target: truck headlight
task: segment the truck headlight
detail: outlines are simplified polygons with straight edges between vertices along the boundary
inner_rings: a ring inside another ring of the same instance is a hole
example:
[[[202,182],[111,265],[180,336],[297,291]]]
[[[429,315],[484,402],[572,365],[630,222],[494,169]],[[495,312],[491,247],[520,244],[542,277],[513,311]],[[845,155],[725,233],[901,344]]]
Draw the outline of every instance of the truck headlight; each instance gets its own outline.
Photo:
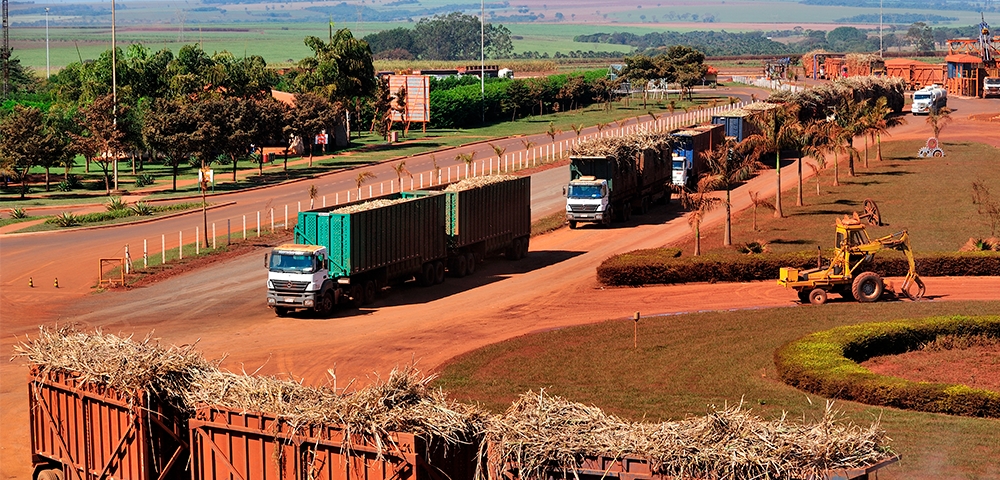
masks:
[[[277,303],[276,302],[275,298],[267,298],[267,305],[269,306],[273,306]]]
[[[306,307],[312,307],[314,306],[314,302],[313,299],[306,299],[305,301],[304,299],[303,305]]]

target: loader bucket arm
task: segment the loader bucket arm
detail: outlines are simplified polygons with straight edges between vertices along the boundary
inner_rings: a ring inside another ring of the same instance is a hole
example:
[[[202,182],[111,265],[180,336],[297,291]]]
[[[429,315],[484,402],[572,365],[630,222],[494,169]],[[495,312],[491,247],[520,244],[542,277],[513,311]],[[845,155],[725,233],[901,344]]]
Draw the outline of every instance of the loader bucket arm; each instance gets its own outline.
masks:
[[[903,294],[913,301],[919,300],[924,294],[926,289],[924,284],[917,274],[914,256],[910,245],[907,230],[902,231],[875,240],[886,248],[902,251],[907,259],[909,269],[901,287]],[[913,285],[917,287],[916,292],[911,294],[910,290]]]

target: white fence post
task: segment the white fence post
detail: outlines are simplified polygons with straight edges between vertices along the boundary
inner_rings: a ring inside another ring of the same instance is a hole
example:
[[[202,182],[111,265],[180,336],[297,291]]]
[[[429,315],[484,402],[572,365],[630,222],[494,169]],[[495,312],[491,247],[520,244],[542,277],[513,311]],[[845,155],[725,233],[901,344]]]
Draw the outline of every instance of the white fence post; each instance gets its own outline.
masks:
[[[182,231],[179,231],[179,259],[183,259],[183,240]]]
[[[165,264],[166,260],[165,243],[165,234],[161,234],[161,264]]]
[[[272,234],[274,231],[274,212],[272,207],[270,210],[270,230]]]
[[[144,268],[148,267],[148,259],[147,240],[145,239],[144,238],[143,259]]]
[[[284,207],[284,229],[287,230],[288,222],[288,208],[287,203]]]
[[[261,225],[260,222],[260,211],[258,211],[256,212],[257,216],[257,229],[256,231],[258,239],[260,236]]]
[[[196,227],[196,233],[195,237],[196,241],[195,243],[196,247],[196,256],[200,255],[200,234],[199,227]]]
[[[216,225],[213,221],[212,226],[212,250],[216,249]]]
[[[246,237],[246,217],[244,213],[243,218],[243,238],[245,241]]]

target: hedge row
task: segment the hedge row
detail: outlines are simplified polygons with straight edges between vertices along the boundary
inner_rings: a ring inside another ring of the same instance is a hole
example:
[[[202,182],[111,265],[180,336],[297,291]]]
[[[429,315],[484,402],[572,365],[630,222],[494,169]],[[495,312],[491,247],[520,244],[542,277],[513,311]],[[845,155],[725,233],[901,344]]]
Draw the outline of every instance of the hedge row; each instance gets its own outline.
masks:
[[[480,83],[458,86],[448,89],[436,89],[430,92],[430,101],[431,123],[435,128],[447,128],[464,127],[481,124],[484,116],[483,94],[485,93],[485,122],[506,121],[528,115],[542,103],[547,114],[551,112],[553,104],[558,102],[568,109],[571,102],[584,106],[594,103],[596,92],[601,88],[597,83],[606,77],[606,72],[602,70],[593,70],[582,73],[583,81],[582,87],[574,90],[575,97],[569,98],[570,92],[563,90],[569,80],[569,74],[561,74],[529,79],[517,79],[490,81],[482,87],[486,90],[482,93]]]
[[[741,282],[759,280],[777,280],[781,267],[791,267],[805,269],[816,267],[817,254],[813,252],[800,252],[784,254],[767,254],[741,255],[729,254],[682,257],[674,253],[677,249],[652,249],[634,251],[607,258],[597,269],[598,280],[607,285],[631,286],[649,284],[668,284],[692,282]],[[992,276],[1000,274],[1000,252],[953,252],[915,254],[917,273],[921,276]],[[884,276],[904,276],[908,271],[908,263],[901,254],[877,256],[872,262],[870,270]],[[828,251],[823,264],[829,264],[830,260]]]
[[[919,411],[978,417],[1000,417],[1000,393],[956,384],[917,382],[875,374],[857,364],[874,356],[898,354],[916,349],[942,335],[970,336],[978,334],[1000,339],[1000,316],[972,317],[957,316],[852,325],[816,333],[784,345],[775,352],[774,359],[779,375],[786,384],[824,397],[850,400],[868,404]]]

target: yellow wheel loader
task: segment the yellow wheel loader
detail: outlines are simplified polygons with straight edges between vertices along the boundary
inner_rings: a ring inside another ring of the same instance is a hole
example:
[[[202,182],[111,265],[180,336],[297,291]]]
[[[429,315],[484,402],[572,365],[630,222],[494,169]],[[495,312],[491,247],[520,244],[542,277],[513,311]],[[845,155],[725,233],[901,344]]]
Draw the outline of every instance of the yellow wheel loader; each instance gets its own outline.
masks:
[[[880,275],[868,270],[876,252],[889,249],[902,251],[907,258],[909,269],[901,287],[902,294],[915,301],[922,298],[926,287],[916,273],[914,258],[906,230],[873,240],[869,238],[864,226],[855,214],[855,218],[838,219],[836,227],[836,252],[831,264],[814,269],[781,268],[778,284],[797,291],[800,302],[818,305],[826,302],[830,293],[836,293],[845,298],[853,298],[860,302],[876,302],[886,291],[886,287]],[[889,293],[895,294],[890,283]]]

